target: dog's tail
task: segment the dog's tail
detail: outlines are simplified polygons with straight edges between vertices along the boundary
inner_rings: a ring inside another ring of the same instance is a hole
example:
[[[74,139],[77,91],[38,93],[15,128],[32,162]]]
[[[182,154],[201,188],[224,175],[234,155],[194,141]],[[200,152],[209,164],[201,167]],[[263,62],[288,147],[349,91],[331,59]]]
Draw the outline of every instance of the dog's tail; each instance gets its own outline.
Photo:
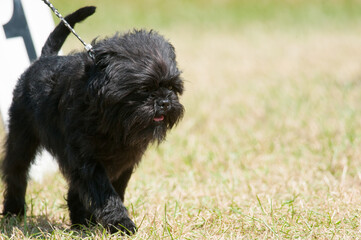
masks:
[[[65,26],[63,22],[60,22],[49,36],[44,45],[42,49],[41,56],[39,57],[44,57],[48,56],[57,55],[61,48],[64,42],[70,33],[69,29]],[[82,21],[93,14],[95,11],[96,7],[90,6],[88,7],[84,7],[66,16],[65,19],[69,24],[72,28],[77,23]]]

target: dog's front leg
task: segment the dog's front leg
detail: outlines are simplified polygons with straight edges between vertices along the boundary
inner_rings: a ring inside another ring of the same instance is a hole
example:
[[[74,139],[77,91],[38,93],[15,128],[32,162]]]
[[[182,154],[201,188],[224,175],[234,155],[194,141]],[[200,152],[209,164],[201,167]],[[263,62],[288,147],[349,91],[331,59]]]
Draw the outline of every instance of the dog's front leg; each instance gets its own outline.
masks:
[[[117,179],[112,182],[113,187],[120,197],[123,203],[124,203],[124,197],[126,188],[131,176],[133,172],[133,167],[129,167],[131,168],[126,169]]]
[[[73,169],[70,178],[70,188],[74,191],[78,191],[79,201],[83,204],[85,209],[92,214],[96,221],[113,232],[120,230],[125,233],[130,234],[135,233],[136,227],[132,220],[129,218],[128,213],[121,199],[113,187],[108,178],[105,169],[100,163],[86,161],[88,162],[82,164],[79,168]]]

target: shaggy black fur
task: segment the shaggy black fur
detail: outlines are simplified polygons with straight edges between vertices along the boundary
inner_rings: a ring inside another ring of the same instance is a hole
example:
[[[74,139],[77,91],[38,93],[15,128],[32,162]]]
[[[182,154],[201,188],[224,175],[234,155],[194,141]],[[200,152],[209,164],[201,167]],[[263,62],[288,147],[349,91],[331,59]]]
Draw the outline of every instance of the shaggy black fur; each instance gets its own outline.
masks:
[[[37,151],[43,147],[52,153],[58,161],[61,171],[69,183],[69,189],[67,199],[72,224],[88,224],[90,220],[101,224],[113,231],[119,230],[133,234],[136,230],[136,226],[129,217],[123,203],[125,190],[134,169],[140,161],[148,145],[153,142],[160,142],[165,139],[167,130],[171,129],[182,117],[184,110],[177,97],[183,93],[183,83],[176,62],[174,49],[172,45],[156,32],[140,30],[93,42],[95,57],[94,62],[85,51],[65,56],[56,56],[69,32],[61,23],[52,33],[43,48],[41,57],[28,68],[19,80],[13,94],[13,100],[10,110],[9,132],[5,148],[5,156],[2,166],[3,180],[5,185],[3,214],[25,214],[24,209],[29,167],[33,161]],[[66,17],[72,25],[84,19],[95,11],[95,7],[86,7]]]

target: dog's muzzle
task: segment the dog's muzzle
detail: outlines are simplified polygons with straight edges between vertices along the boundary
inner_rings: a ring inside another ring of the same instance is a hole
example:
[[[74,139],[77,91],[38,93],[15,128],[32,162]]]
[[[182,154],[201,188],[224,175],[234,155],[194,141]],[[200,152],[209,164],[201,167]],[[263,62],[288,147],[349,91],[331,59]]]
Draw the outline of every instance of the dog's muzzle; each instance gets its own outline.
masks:
[[[163,111],[167,111],[169,110],[171,106],[171,102],[167,99],[160,99],[162,100],[157,100],[156,103],[157,107],[161,110]]]
[[[168,99],[158,99],[160,100],[156,100],[154,106],[155,104],[155,109],[157,114],[156,115],[153,120],[156,122],[160,122],[164,120],[165,117],[164,116],[171,108],[171,101]]]

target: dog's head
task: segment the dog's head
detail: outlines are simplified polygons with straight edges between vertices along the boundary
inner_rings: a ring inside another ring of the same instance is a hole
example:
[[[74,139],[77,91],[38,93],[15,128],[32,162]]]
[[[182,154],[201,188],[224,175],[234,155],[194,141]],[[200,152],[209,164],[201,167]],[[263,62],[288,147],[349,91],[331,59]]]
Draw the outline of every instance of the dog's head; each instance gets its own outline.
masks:
[[[122,141],[128,145],[132,145],[156,141],[160,142],[166,137],[166,131],[174,126],[182,118],[184,110],[178,98],[183,92],[183,82],[176,62],[174,49],[172,45],[156,32],[140,30],[106,39],[94,44],[96,71],[89,83],[91,91],[97,95],[102,117],[100,129],[122,135]]]

